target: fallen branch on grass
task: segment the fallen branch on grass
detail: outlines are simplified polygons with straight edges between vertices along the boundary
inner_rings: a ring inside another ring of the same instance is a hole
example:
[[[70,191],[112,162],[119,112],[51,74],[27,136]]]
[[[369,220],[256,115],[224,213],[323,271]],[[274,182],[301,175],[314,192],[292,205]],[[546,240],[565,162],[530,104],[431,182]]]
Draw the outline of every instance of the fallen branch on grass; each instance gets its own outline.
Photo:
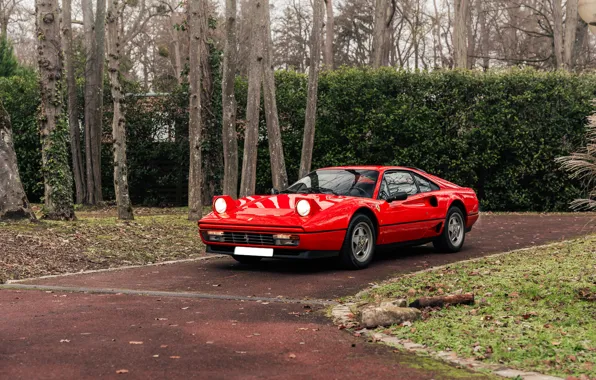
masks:
[[[455,295],[440,296],[434,297],[422,297],[412,302],[409,306],[410,307],[416,308],[420,309],[428,307],[442,307],[448,304],[450,305],[463,304],[469,305],[474,304],[474,294],[470,293]]]

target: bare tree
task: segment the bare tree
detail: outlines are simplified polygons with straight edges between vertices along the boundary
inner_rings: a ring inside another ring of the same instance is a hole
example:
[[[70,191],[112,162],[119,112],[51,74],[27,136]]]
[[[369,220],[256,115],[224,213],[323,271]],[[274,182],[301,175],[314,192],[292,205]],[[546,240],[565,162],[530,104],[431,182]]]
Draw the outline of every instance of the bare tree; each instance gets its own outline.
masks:
[[[85,106],[84,110],[85,116],[85,144],[87,187],[87,203],[94,204],[103,201],[101,178],[101,149],[102,127],[103,95],[103,81],[105,46],[105,0],[97,0],[96,11],[94,16],[91,0],[82,0],[83,20],[83,25],[85,37],[86,60],[85,73],[85,86],[84,90]]]
[[[373,36],[372,59],[371,63],[374,68],[380,67],[382,63],[383,49],[385,33],[385,23],[387,4],[387,0],[375,0],[374,32]]]
[[[222,122],[222,136],[224,160],[224,168],[223,193],[236,199],[238,188],[238,147],[236,125],[236,110],[237,106],[234,91],[235,87],[236,67],[237,50],[236,29],[236,0],[226,0],[225,21],[226,38],[223,56],[222,97],[222,105],[223,109]]]
[[[128,169],[126,155],[126,140],[125,115],[122,105],[123,93],[120,81],[120,61],[123,47],[120,34],[121,29],[119,23],[125,3],[118,0],[108,0],[108,11],[106,19],[107,24],[108,48],[108,71],[113,102],[112,131],[114,177],[114,186],[119,219],[128,220],[134,219],[133,212],[130,200],[128,186]]]
[[[16,15],[17,18],[20,12],[24,2],[23,0],[0,0],[0,39],[7,38],[8,36],[8,27],[12,20],[13,22]]]
[[[259,10],[265,14],[261,17],[264,21],[264,26],[260,28],[265,33],[263,47],[264,52],[262,61],[263,87],[265,112],[268,138],[273,187],[279,189],[285,189],[288,185],[288,181],[284,155],[276,101],[274,70],[272,62],[272,56],[273,50],[272,46],[270,20],[269,7],[269,0],[261,0],[263,3]]]
[[[251,2],[250,19],[250,44],[252,48],[250,55],[248,83],[248,92],[246,112],[246,121],[240,192],[239,196],[244,197],[254,193],[256,185],[256,173],[258,142],[259,128],[259,114],[261,90],[261,83],[263,67],[264,41],[266,27],[265,23],[264,12],[260,9],[265,5],[259,0]]]
[[[480,38],[479,51],[481,55],[482,61],[482,67],[484,71],[488,71],[490,64],[490,58],[489,54],[490,50],[490,32],[489,25],[487,19],[488,7],[485,1],[481,0],[476,0],[476,10],[478,13],[478,21],[480,29]]]
[[[68,162],[68,132],[63,115],[62,104],[62,86],[63,74],[61,44],[59,21],[60,14],[57,0],[36,0],[36,25],[38,40],[38,60],[40,75],[41,112],[40,119],[40,125],[42,144],[42,167],[44,178],[44,202],[43,217],[48,219],[75,220],[72,196],[72,178]]]
[[[468,0],[454,0],[455,4],[455,16],[453,36],[454,58],[455,67],[462,68],[467,68],[467,27],[466,27],[468,19]]]
[[[564,51],[564,58],[563,56],[565,67],[570,70],[573,69],[574,64],[573,55],[575,49],[576,32],[578,25],[578,0],[568,0],[566,10],[565,30]]]
[[[334,19],[333,0],[325,0],[326,10],[325,37],[324,64],[324,68],[329,69],[333,69],[334,65],[334,49],[333,45],[334,37]]]
[[[311,166],[314,143],[318,88],[318,80],[321,49],[321,31],[323,20],[323,0],[313,0],[313,26],[311,34],[311,45],[310,50],[311,54],[310,61],[308,83],[308,88],[305,123],[299,177],[303,177],[310,172]]]
[[[80,132],[78,117],[77,94],[76,81],[74,69],[73,58],[71,10],[71,0],[62,0],[62,20],[63,48],[65,60],[65,64],[68,100],[68,119],[70,134],[71,155],[73,172],[75,187],[76,203],[81,204],[85,202],[85,195],[86,187],[84,173]]]
[[[10,118],[0,100],[0,220],[15,219],[35,219],[35,216],[31,209],[20,178],[18,168],[16,154],[14,148]]]
[[[202,14],[205,10],[201,9],[201,0],[188,0],[188,13],[187,17],[190,39],[189,70],[189,145],[190,151],[189,174],[189,183],[188,187],[189,195],[189,220],[195,221],[200,219],[202,215],[202,165],[201,144],[202,140],[201,103],[201,76],[200,67],[201,59],[200,55],[201,49],[201,20]]]
[[[555,64],[555,68],[560,68],[563,64],[563,24],[562,7],[561,0],[553,0],[552,6],[553,8],[553,40]]]

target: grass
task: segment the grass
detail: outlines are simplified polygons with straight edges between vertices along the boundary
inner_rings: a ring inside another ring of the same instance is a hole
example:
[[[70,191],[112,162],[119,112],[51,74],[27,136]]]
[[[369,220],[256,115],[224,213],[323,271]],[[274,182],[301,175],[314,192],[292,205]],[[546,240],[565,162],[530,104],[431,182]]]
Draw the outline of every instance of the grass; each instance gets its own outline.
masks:
[[[135,220],[128,222],[120,221],[115,218],[115,209],[107,207],[95,209],[82,209],[76,212],[77,220],[72,222],[50,221],[7,223],[0,223],[0,283],[9,280],[94,269],[100,269],[130,265],[140,265],[178,259],[192,258],[204,256],[204,247],[198,235],[196,223],[187,220],[187,210],[182,208],[170,209],[135,209]]]
[[[464,357],[472,357],[492,363],[498,363],[524,370],[531,370],[558,376],[582,376],[596,379],[596,234],[585,238],[472,262],[455,264],[439,270],[402,277],[372,290],[365,296],[372,299],[392,297],[408,298],[410,302],[421,296],[432,296],[462,292],[474,292],[477,304],[470,306],[456,306],[443,309],[425,311],[423,319],[410,326],[393,326],[390,330],[395,336],[426,345],[438,350],[451,350]]]

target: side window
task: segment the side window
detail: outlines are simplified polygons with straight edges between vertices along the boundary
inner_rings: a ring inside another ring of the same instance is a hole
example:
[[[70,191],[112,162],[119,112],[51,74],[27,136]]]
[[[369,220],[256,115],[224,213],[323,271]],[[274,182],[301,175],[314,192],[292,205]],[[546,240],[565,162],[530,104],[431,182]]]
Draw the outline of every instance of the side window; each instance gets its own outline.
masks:
[[[440,188],[435,184],[425,178],[420,176],[416,174],[413,174],[418,184],[421,193],[429,192],[439,190]]]
[[[413,195],[419,192],[414,179],[411,174],[407,172],[391,172],[384,175],[379,194],[379,199],[386,199],[398,192],[405,192],[409,195]]]

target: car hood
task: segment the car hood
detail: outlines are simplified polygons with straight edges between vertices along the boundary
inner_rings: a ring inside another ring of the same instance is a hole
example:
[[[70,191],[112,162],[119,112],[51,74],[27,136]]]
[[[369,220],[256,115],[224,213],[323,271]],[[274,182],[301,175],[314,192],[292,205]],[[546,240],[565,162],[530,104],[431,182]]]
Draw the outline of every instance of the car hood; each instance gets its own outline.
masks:
[[[326,210],[337,209],[340,215],[344,214],[341,209],[354,201],[365,200],[360,198],[327,194],[276,194],[278,195],[252,196],[239,199],[236,208],[224,214],[219,214],[212,212],[203,218],[200,223],[211,224],[242,225],[249,224],[253,226],[292,228],[297,228],[309,230],[309,225],[331,222],[338,216],[331,216]],[[321,209],[306,217],[299,216],[295,211],[296,203],[301,199],[308,199],[315,203]]]

